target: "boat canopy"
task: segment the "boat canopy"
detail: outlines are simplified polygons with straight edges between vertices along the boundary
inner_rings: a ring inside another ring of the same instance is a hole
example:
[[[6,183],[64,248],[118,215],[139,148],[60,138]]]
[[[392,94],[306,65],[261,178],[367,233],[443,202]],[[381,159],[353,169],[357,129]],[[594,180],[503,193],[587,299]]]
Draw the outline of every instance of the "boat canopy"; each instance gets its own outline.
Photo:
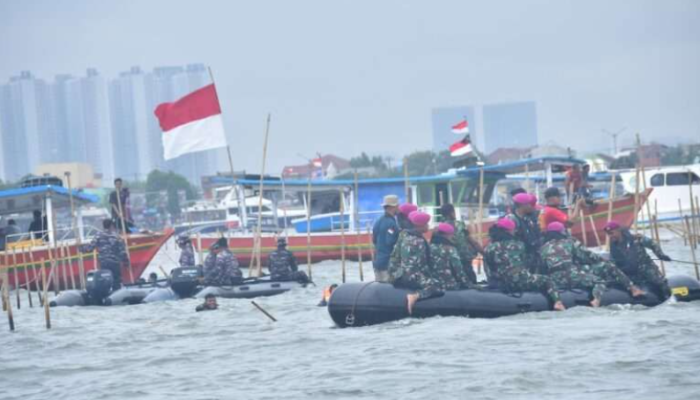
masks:
[[[70,207],[70,195],[68,189],[60,186],[45,185],[29,187],[8,189],[0,191],[0,215],[14,214],[30,212],[44,207],[43,200],[50,196],[52,205],[55,208]],[[74,189],[72,193],[75,204],[78,205],[100,202],[97,196],[85,193]]]
[[[491,171],[501,172],[505,174],[512,174],[528,172],[545,171],[551,166],[553,172],[560,172],[569,167],[576,165],[583,165],[588,163],[584,160],[572,157],[552,156],[541,157],[524,159],[512,162],[484,166],[484,172]],[[471,174],[478,173],[480,167],[472,167],[458,171],[459,174]]]

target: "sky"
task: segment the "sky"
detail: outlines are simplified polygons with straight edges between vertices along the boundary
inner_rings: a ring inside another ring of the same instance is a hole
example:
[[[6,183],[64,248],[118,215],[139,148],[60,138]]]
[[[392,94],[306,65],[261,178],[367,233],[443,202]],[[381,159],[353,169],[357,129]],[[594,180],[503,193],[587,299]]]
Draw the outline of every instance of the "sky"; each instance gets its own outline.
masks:
[[[204,63],[212,66],[236,168],[259,172],[266,115],[272,113],[267,170],[278,171],[286,164],[298,164],[317,153],[349,157],[364,152],[396,156],[431,147],[431,110],[436,107],[536,100],[540,143],[553,142],[584,151],[610,150],[613,141],[602,130],[616,131],[625,127],[620,144],[631,144],[637,131],[644,142],[655,140],[667,144],[700,140],[700,0],[674,0],[428,1],[181,1],[22,1],[0,0],[0,83],[26,69],[47,81],[62,73],[81,75],[92,66],[109,79],[137,64],[146,70],[158,66]]]

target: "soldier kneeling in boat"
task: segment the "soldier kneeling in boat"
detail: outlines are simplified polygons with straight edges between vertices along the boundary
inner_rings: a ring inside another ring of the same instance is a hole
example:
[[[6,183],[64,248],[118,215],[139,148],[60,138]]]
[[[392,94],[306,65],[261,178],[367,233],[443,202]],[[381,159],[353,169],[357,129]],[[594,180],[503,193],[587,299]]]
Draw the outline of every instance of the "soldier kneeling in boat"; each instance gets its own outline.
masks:
[[[214,294],[209,293],[205,296],[205,300],[204,303],[197,306],[196,309],[197,312],[204,311],[214,310],[218,309],[218,305],[217,300]]]
[[[100,269],[111,271],[113,279],[112,291],[121,288],[121,270],[122,264],[129,264],[129,260],[124,242],[114,231],[114,225],[111,219],[107,219],[103,220],[103,231],[97,233],[89,244],[81,245],[80,252],[87,253],[97,250],[97,256]]]
[[[490,228],[489,235],[491,242],[486,248],[484,253],[487,275],[490,284],[496,282],[502,289],[509,292],[539,291],[547,296],[553,305],[554,310],[560,311],[566,310],[553,283],[549,276],[530,273],[527,264],[528,257],[525,244],[514,237],[515,224],[511,219],[503,218]]]
[[[428,231],[428,224],[430,220],[430,215],[416,210],[408,216],[414,228],[403,231],[392,253],[388,270],[391,282],[395,287],[408,289],[416,291],[407,295],[407,301],[408,313],[412,315],[413,307],[418,300],[439,296],[443,294],[439,282],[435,280],[431,262],[430,247],[423,234]]]
[[[204,284],[208,286],[236,285],[243,283],[243,276],[237,260],[235,256],[228,248],[228,244],[227,239],[222,237],[215,242],[210,248],[210,252],[206,258],[204,265]]]
[[[551,278],[558,289],[582,289],[591,291],[592,296],[591,307],[600,307],[602,296],[607,288],[606,282],[599,276],[590,271],[591,266],[607,262],[601,257],[585,247],[575,239],[567,235],[565,225],[556,221],[548,224],[544,243],[541,249],[541,256]],[[632,284],[628,278],[624,275],[625,281],[616,282],[629,291],[634,297],[641,296],[644,292]]]
[[[269,272],[273,281],[297,281],[301,283],[308,283],[309,279],[305,272],[299,271],[295,257],[291,251],[287,250],[287,243],[285,239],[281,237],[277,239],[277,250],[269,254],[268,263]]]
[[[667,299],[672,294],[667,281],[661,273],[658,267],[648,255],[645,249],[650,249],[661,261],[671,261],[671,258],[665,254],[658,244],[651,239],[641,235],[634,235],[624,228],[616,221],[611,221],[606,224],[604,230],[610,239],[610,250],[612,259],[618,268],[623,272],[637,285],[648,285],[659,292],[663,300]]]

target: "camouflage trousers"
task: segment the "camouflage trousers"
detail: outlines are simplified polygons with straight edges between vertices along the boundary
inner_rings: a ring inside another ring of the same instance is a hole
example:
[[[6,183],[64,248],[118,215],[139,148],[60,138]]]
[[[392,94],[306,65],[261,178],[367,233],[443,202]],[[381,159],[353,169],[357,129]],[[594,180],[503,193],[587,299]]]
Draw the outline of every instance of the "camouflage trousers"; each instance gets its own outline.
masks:
[[[402,288],[416,291],[419,295],[419,300],[435,297],[441,297],[444,293],[443,289],[440,284],[440,283],[431,277],[428,277],[421,274],[408,275],[410,276],[404,275],[394,281],[393,285],[398,288]]]
[[[579,289],[590,290],[593,298],[597,300],[600,300],[606,289],[606,285],[601,278],[591,273],[588,273],[583,270],[572,268],[574,269],[560,271],[556,271],[550,274],[550,277],[558,289]]]
[[[671,295],[671,291],[668,285],[668,283],[656,264],[652,262],[640,264],[637,269],[637,273],[628,277],[636,284],[639,285],[646,285],[653,289],[657,290],[661,296],[663,300],[667,299]]]
[[[532,274],[524,270],[523,270],[515,274],[499,277],[506,291],[513,292],[539,291],[546,295],[553,303],[560,301],[559,295],[552,280],[548,276],[536,274]]]
[[[619,286],[626,290],[630,290],[632,283],[629,277],[611,262],[600,262],[590,265],[584,266],[583,268],[584,272],[588,272],[602,279],[607,283]]]

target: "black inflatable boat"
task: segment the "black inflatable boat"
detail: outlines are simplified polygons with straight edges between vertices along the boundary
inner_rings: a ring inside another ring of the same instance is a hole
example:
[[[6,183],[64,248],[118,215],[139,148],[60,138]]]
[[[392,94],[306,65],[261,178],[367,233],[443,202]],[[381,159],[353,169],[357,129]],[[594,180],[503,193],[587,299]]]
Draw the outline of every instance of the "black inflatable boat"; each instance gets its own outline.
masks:
[[[527,312],[546,311],[551,310],[551,305],[544,295],[534,292],[514,293],[508,294],[496,289],[482,288],[446,292],[444,296],[420,301],[415,305],[412,317],[423,318],[437,316],[460,316],[474,318],[494,318]],[[384,323],[409,317],[407,310],[406,296],[410,290],[394,288],[391,284],[373,282],[343,284],[334,290],[328,305],[328,310],[335,324],[340,327],[364,326]],[[659,296],[646,288],[647,295],[635,299],[624,290],[609,288],[602,298],[602,305],[623,304],[638,304],[646,306],[654,306],[661,303]],[[667,279],[677,301],[691,301],[700,299],[700,283],[691,277],[683,276],[674,276]],[[567,308],[581,305],[588,306],[590,301],[589,292],[581,290],[560,291],[562,300]]]
[[[89,271],[86,277],[86,290],[73,290],[63,291],[49,303],[51,307],[64,306],[79,306],[98,305],[102,306],[121,305],[139,304],[152,292],[158,289],[162,285],[166,285],[168,281],[148,282],[142,282],[137,284],[124,286],[116,291],[111,291],[113,279],[110,270]]]

